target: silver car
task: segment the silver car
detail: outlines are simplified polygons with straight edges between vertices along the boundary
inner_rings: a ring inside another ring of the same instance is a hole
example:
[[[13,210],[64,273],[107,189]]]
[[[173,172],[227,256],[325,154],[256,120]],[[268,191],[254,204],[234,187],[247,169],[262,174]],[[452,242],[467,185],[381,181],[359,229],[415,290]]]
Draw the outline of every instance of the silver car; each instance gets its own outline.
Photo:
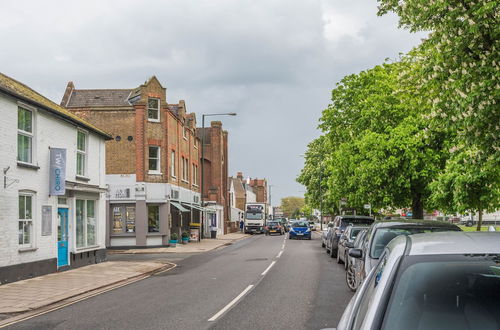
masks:
[[[349,261],[347,251],[348,253],[349,248],[353,248],[353,244],[359,232],[363,230],[368,228],[368,225],[362,226],[353,225],[349,225],[342,234],[339,240],[338,247],[337,259],[337,263],[343,263],[346,270],[349,264],[348,261]]]
[[[393,330],[442,329],[464,330],[469,329],[500,329],[500,232],[438,232],[396,237],[386,246],[377,265],[370,272],[367,278],[349,303],[336,329],[389,329]]]
[[[378,262],[379,258],[387,244],[394,238],[401,235],[407,235],[430,232],[453,231],[461,231],[461,229],[455,225],[448,222],[423,220],[391,220],[389,221],[379,221],[372,224],[369,229],[360,248],[351,248],[348,252],[350,256],[356,258],[354,262],[348,265],[354,269],[348,269],[348,273],[352,273],[355,277],[354,281],[355,287],[359,286],[370,271]],[[346,282],[350,283],[348,277]]]

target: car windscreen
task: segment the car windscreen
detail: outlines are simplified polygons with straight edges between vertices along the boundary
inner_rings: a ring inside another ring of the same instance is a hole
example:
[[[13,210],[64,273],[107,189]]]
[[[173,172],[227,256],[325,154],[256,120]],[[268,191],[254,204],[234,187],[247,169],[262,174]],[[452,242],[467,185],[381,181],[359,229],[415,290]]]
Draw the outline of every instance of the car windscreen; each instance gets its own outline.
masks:
[[[267,225],[270,226],[278,226],[278,222],[268,222]]]
[[[303,221],[297,221],[292,224],[292,227],[296,228],[300,228],[307,227],[309,226],[307,222]]]
[[[364,225],[371,225],[374,221],[374,219],[366,218],[343,218],[340,224],[340,228],[343,229],[345,229],[349,224]]]
[[[410,256],[405,258],[396,279],[393,291],[389,300],[383,321],[382,329],[392,330],[407,329],[498,329],[500,324],[500,254],[475,255],[452,255]]]
[[[263,218],[263,214],[261,213],[255,213],[247,212],[246,215],[246,219],[253,220],[262,220]]]
[[[442,231],[449,231],[454,229],[443,227],[439,228],[433,227],[426,227],[423,226],[419,227],[403,227],[399,228],[395,227],[385,228],[378,228],[375,233],[371,243],[370,252],[370,257],[374,259],[378,259],[384,250],[385,246],[394,238],[401,235],[408,235],[420,233],[426,233]]]

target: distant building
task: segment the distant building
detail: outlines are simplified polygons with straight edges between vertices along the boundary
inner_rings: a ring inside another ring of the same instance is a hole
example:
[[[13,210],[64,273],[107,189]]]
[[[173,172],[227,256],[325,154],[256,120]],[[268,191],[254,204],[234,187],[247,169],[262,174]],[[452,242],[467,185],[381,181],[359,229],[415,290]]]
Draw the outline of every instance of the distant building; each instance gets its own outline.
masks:
[[[268,189],[267,180],[265,179],[250,179],[248,184],[253,190],[256,195],[256,202],[263,203],[267,203],[269,202],[268,197]]]
[[[222,123],[219,121],[212,121],[210,127],[198,128],[197,133],[200,141],[204,141],[204,158],[201,163],[204,174],[204,182],[203,199],[208,209],[212,210],[212,213],[208,213],[203,226],[205,236],[209,236],[212,228],[216,230],[219,235],[238,230],[234,223],[230,222],[230,212],[228,186],[228,132],[222,129]]]
[[[76,89],[73,83],[69,82],[61,104],[73,113],[110,132],[113,136],[113,140],[106,143],[106,176],[109,187],[107,212],[108,226],[107,245],[112,247],[121,246],[167,246],[171,233],[181,234],[193,227],[200,226],[202,208],[200,204],[200,170],[199,165],[200,153],[199,140],[196,136],[196,122],[194,113],[187,113],[185,102],[181,100],[176,104],[167,103],[166,90],[155,76],[142,85],[129,89]]]
[[[105,164],[105,140],[110,140],[111,136],[92,124],[80,118],[46,98],[27,86],[0,73],[0,112],[2,116],[0,123],[0,166],[3,176],[0,192],[0,277],[0,284],[46,274],[62,269],[71,268],[104,261],[106,257],[105,249],[106,233],[106,190],[104,170]]]

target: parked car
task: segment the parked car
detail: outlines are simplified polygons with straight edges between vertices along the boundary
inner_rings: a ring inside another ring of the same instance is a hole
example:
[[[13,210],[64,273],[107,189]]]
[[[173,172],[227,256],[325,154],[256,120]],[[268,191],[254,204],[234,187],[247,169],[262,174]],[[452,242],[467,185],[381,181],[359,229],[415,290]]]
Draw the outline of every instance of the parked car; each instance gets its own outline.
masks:
[[[264,229],[265,233],[265,235],[269,235],[276,234],[282,235],[284,234],[284,230],[279,221],[268,221]]]
[[[281,226],[286,233],[287,231],[287,225],[288,223],[286,219],[284,218],[277,218],[273,220],[276,221],[281,225]]]
[[[394,238],[401,235],[407,235],[432,232],[453,231],[462,231],[459,227],[448,222],[429,220],[394,220],[390,221],[382,221],[374,223],[368,230],[361,247],[349,249],[348,255],[356,259],[348,267],[353,267],[352,272],[355,277],[355,287],[359,287],[369,272],[377,263],[386,245]]]
[[[333,223],[331,222],[327,224],[328,225],[324,227],[322,231],[322,246],[323,248],[326,247],[326,243],[329,233],[332,229],[333,227]]]
[[[309,225],[307,221],[300,221],[300,220],[292,223],[292,224],[289,231],[288,236],[289,239],[305,238],[306,239],[311,240],[311,231]]]
[[[365,329],[403,329],[407,330],[428,329],[498,329],[500,325],[500,246],[500,233],[490,232],[442,232],[400,236],[394,239],[385,247],[378,264],[372,270],[366,280],[353,297],[346,308],[336,330]]]
[[[348,255],[345,263],[346,265],[346,279],[347,285],[351,291],[355,292],[357,290],[358,284],[356,280],[356,276],[355,271],[356,267],[354,267],[355,261],[356,263],[356,258],[352,257]],[[348,242],[349,249],[354,248],[360,248],[364,245],[364,240],[369,229],[364,229],[359,232],[356,238],[352,244]]]
[[[329,253],[332,258],[337,258],[338,244],[341,235],[349,224],[358,225],[371,225],[374,221],[373,217],[364,216],[346,215],[342,215],[340,216],[336,216],[333,222],[333,230],[329,234],[327,238],[326,245],[327,253]]]
[[[316,231],[316,223],[313,221],[309,221],[308,224],[309,222],[309,226],[311,230],[312,231]]]
[[[353,243],[357,236],[360,231],[368,228],[368,225],[362,226],[357,226],[350,224],[345,230],[341,236],[339,240],[338,246],[337,261],[339,263],[343,263],[346,269],[347,269],[348,262],[347,253],[349,249],[353,247]]]

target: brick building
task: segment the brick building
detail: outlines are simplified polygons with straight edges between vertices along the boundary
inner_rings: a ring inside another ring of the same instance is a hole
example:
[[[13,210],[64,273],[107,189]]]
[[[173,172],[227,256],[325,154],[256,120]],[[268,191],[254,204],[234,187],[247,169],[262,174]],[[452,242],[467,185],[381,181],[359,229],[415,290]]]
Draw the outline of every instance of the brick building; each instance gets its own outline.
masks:
[[[248,179],[248,184],[253,190],[256,195],[256,202],[261,203],[267,203],[269,202],[268,198],[268,194],[267,190],[268,190],[267,180],[265,179]]]
[[[111,136],[95,126],[85,121],[21,83],[0,73],[0,112],[2,116],[0,123],[0,167],[3,171],[3,180],[0,192],[0,284],[46,274],[62,269],[77,267],[105,260],[106,208],[106,188],[104,171],[105,161],[105,140],[110,140]]]
[[[217,228],[218,234],[228,233],[238,230],[237,224],[230,221],[230,213],[228,183],[228,132],[222,129],[222,123],[219,121],[212,121],[210,127],[196,129],[199,139],[204,141],[204,159],[203,163],[204,179],[204,184],[203,199],[208,208],[215,212],[209,214],[205,225],[204,226],[205,235],[208,235],[210,227]],[[203,140],[201,135],[204,134]]]
[[[68,83],[61,105],[79,116],[111,133],[114,139],[106,143],[106,176],[109,187],[108,204],[108,225],[107,246],[158,246],[167,244],[171,233],[178,233],[200,225],[201,214],[199,184],[199,140],[196,136],[196,122],[194,113],[187,114],[185,102],[181,100],[178,104],[167,104],[166,90],[155,76],[142,85],[132,89],[76,89],[72,82]]]

